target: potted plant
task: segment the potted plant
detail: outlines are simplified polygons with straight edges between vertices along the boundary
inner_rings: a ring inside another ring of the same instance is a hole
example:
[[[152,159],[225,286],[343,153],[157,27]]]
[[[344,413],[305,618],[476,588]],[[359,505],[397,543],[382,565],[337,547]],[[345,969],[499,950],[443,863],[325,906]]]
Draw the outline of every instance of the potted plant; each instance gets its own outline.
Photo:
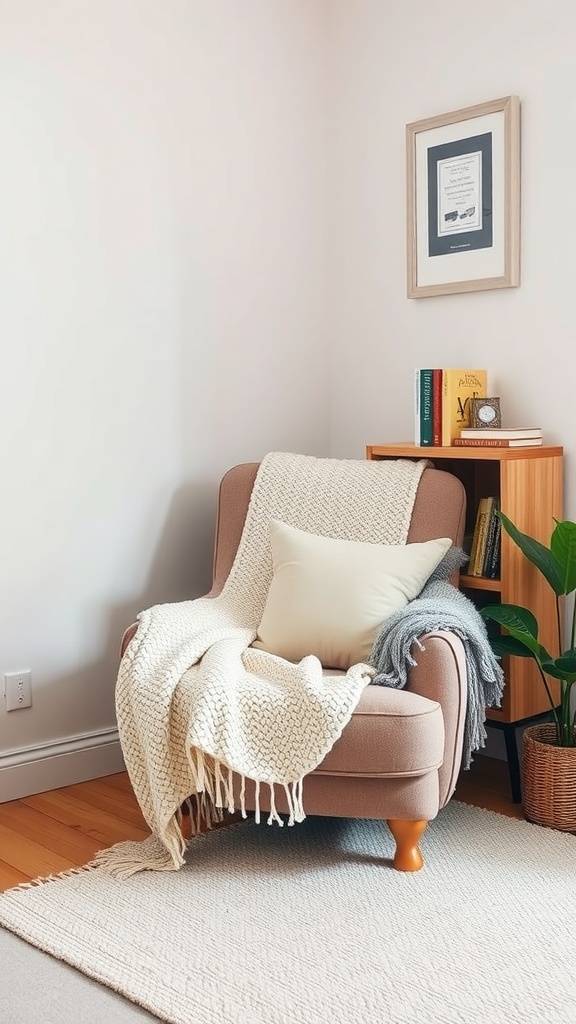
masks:
[[[480,611],[484,618],[499,623],[507,632],[490,639],[495,654],[533,658],[537,666],[550,704],[553,723],[529,727],[523,734],[522,772],[523,800],[525,815],[529,820],[566,831],[576,831],[576,712],[572,712],[571,693],[576,674],[576,522],[557,520],[548,547],[519,530],[503,513],[498,512],[502,526],[525,556],[545,578],[556,594],[557,654],[550,654],[538,640],[538,623],[533,613],[525,607],[508,604],[490,605]],[[572,597],[569,645],[563,649],[562,639],[563,599]],[[557,700],[550,684],[551,679],[559,680],[559,696]]]

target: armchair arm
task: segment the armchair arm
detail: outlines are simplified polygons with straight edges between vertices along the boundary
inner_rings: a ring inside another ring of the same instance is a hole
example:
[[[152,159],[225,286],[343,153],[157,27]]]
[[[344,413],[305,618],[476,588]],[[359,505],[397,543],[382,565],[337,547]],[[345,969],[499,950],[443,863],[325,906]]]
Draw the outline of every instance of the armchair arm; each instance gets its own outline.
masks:
[[[121,640],[119,654],[119,660],[121,660],[129,643],[136,633],[138,628],[138,623],[134,622],[124,630]],[[204,596],[209,597],[217,596],[214,589]]]
[[[464,646],[459,637],[449,631],[438,631],[425,634],[420,640],[424,649],[411,649],[418,664],[409,669],[406,688],[440,703],[444,717],[445,737],[443,764],[439,770],[439,806],[443,807],[448,801],[454,790],[461,765],[467,698],[467,673]]]
[[[120,660],[121,660],[129,643],[136,633],[138,628],[138,624],[139,623],[135,622],[125,629],[124,633],[123,633],[120,645]]]

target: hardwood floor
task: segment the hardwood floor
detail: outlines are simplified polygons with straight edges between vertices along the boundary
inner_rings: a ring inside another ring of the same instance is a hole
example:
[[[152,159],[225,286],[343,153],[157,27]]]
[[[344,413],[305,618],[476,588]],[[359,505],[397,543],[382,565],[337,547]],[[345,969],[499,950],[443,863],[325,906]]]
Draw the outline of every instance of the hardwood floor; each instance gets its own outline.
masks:
[[[524,819],[522,805],[513,803],[511,797],[507,763],[500,759],[476,755],[469,770],[461,772],[457,785],[454,798],[463,802],[488,809],[515,818]]]
[[[61,872],[89,861],[97,851],[124,839],[144,839],[149,832],[135,799],[127,774],[123,773],[105,778],[70,786],[54,791],[32,795],[16,801],[0,804],[0,890],[39,876]]]
[[[97,851],[125,839],[144,839],[149,833],[133,793],[127,774],[123,773],[0,804],[0,891],[41,876],[58,873],[87,863]],[[523,818],[521,806],[510,802],[506,762],[478,755],[469,771],[461,773],[454,798],[514,817]]]

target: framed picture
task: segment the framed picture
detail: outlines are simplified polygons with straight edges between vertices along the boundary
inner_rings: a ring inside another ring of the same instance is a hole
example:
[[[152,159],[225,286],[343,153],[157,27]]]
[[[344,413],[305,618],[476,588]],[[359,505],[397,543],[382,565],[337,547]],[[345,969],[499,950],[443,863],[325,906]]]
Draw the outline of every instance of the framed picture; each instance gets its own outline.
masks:
[[[520,104],[517,95],[501,98],[406,125],[407,161],[407,210],[408,298],[517,286],[520,282]]]

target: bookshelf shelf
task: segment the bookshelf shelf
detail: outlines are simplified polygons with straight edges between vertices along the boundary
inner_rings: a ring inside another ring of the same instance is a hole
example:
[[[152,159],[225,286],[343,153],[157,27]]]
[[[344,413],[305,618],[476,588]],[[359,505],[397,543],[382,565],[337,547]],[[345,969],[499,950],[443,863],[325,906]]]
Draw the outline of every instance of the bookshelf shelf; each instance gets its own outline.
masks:
[[[401,458],[428,459],[439,468],[455,474],[464,484],[467,497],[467,533],[472,533],[480,498],[489,495],[498,496],[502,510],[519,529],[545,544],[549,543],[555,520],[563,518],[563,482],[564,462],[562,446],[536,446],[532,448],[424,447],[408,442],[366,445],[366,458],[371,459]],[[500,580],[464,575],[460,576],[460,587],[478,606],[498,600],[531,608],[539,623],[539,640],[549,650],[556,649],[556,597],[546,582],[522,554],[503,530],[501,537],[501,567]],[[549,712],[549,706],[539,673],[531,658],[511,658],[503,661],[506,681],[502,708],[487,710],[487,719],[509,730],[505,739],[510,762],[515,736],[512,727]]]
[[[501,593],[501,579],[489,579],[484,577],[470,576],[462,574],[460,578],[460,585],[462,589],[488,591]]]

